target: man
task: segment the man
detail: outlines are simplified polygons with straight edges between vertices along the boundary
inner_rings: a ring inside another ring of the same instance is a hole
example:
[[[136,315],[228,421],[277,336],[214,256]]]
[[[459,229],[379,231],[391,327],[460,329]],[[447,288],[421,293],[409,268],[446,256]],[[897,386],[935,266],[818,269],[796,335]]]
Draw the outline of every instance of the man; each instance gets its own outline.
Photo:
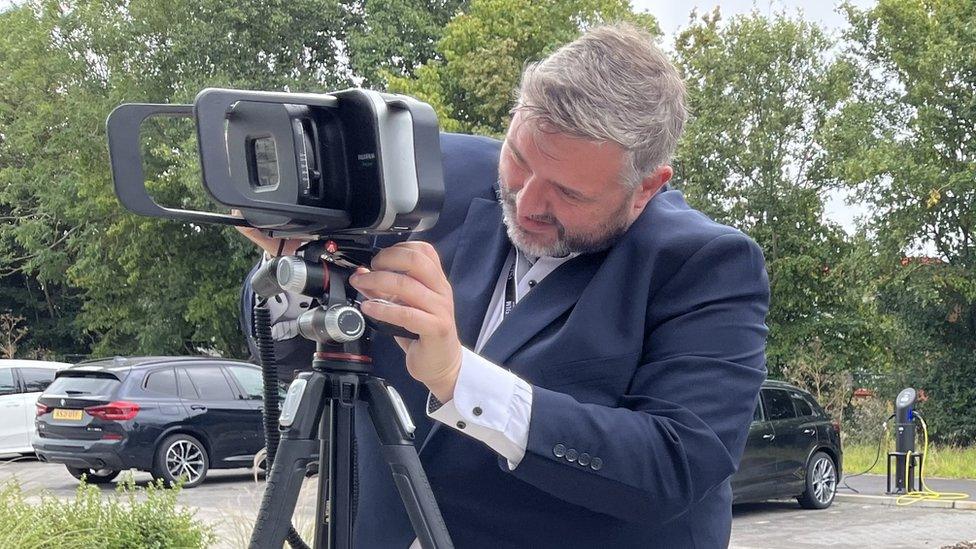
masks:
[[[731,523],[729,477],[738,465],[764,372],[768,285],[761,251],[748,237],[689,208],[679,192],[666,188],[673,169],[668,165],[687,114],[682,79],[647,34],[626,24],[597,28],[525,70],[505,142],[449,134],[442,137],[446,197],[441,219],[431,231],[385,248],[349,281],[364,296],[363,313],[420,334],[418,340],[379,338],[373,348],[375,371],[400,389],[416,421],[419,453],[446,523],[457,547],[720,547],[728,545]],[[368,422],[357,424],[359,501],[355,529],[357,547],[405,547],[415,539]]]

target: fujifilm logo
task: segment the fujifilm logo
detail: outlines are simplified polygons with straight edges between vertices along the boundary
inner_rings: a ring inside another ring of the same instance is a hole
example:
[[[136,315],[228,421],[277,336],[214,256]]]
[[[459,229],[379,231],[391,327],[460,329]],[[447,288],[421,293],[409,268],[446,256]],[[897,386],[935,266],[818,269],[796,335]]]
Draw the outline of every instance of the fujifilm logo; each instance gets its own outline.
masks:
[[[376,158],[376,154],[374,153],[362,153],[364,154],[358,154],[357,159],[361,161],[375,160]]]

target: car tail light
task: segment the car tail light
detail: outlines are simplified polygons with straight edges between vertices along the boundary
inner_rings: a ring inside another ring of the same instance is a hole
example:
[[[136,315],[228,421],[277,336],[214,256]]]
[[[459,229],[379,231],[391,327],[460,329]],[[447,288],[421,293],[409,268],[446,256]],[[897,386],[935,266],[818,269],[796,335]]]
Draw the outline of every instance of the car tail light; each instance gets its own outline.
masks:
[[[88,407],[83,410],[91,416],[104,420],[130,420],[135,417],[140,409],[139,405],[135,403],[124,401],[116,401],[105,405]]]
[[[839,421],[840,420],[831,420],[831,424],[835,432],[839,437],[841,430],[841,425]]]
[[[44,404],[36,403],[36,416],[39,417],[51,411],[50,407]]]

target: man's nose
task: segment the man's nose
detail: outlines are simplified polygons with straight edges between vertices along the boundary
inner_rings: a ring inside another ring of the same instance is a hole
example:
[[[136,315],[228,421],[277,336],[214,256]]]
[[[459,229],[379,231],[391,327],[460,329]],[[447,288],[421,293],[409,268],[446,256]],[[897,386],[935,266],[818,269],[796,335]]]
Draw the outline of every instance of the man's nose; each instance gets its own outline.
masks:
[[[543,186],[539,180],[534,177],[530,177],[524,183],[517,193],[517,213],[521,216],[529,217],[539,215],[543,215],[548,211]]]

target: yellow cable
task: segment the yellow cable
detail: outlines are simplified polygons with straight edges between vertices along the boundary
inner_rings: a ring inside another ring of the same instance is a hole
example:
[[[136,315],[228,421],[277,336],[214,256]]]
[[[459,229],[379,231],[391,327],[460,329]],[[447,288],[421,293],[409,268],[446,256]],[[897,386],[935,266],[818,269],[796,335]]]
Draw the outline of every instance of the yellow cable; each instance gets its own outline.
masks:
[[[896,505],[900,506],[909,505],[921,500],[940,500],[944,501],[953,500],[966,500],[970,498],[969,494],[953,492],[937,492],[928,488],[924,480],[925,463],[928,455],[928,439],[927,426],[922,416],[916,412],[914,412],[921,422],[923,430],[924,442],[919,477],[922,490],[909,492],[900,496],[896,500]],[[905,483],[906,489],[909,485],[909,465],[911,462],[912,452],[908,451],[906,456],[905,477]]]

